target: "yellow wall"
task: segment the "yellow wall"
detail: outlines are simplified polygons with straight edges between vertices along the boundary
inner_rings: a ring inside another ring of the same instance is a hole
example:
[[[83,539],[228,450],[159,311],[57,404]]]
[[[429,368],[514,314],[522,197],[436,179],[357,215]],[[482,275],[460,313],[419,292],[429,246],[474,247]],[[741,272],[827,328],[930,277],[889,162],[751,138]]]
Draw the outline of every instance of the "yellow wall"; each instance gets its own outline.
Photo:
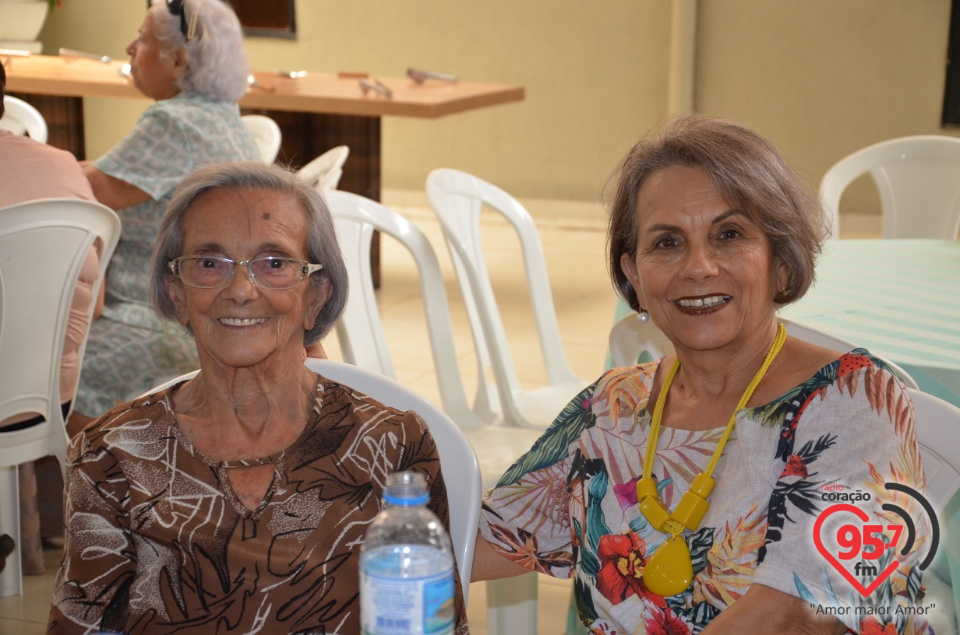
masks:
[[[568,0],[337,0],[297,0],[298,40],[248,38],[248,50],[254,67],[321,71],[360,70],[383,76],[401,76],[408,65],[452,73],[470,81],[516,83],[526,86],[526,101],[430,121],[388,118],[383,125],[383,187],[420,190],[427,172],[438,166],[458,167],[477,174],[522,197],[594,201],[619,158],[642,132],[666,117],[671,6],[668,0],[625,0],[597,3]],[[772,139],[803,174],[816,184],[829,165],[857,148],[892,136],[952,132],[939,129],[951,0],[700,0],[697,25],[695,103],[698,111],[726,116],[755,128]],[[47,52],[66,46],[124,58],[123,48],[139,26],[145,2],[134,0],[65,0],[63,9],[51,15],[41,36]],[[89,100],[87,106],[87,147],[92,157],[106,149],[129,128],[145,101]]]

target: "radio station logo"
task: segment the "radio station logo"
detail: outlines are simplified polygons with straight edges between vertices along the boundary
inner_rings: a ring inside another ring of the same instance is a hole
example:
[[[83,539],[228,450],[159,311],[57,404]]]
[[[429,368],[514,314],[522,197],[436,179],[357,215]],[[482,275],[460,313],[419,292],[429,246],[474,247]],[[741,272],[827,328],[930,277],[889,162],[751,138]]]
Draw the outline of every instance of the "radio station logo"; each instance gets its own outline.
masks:
[[[821,486],[823,500],[835,502],[820,513],[814,525],[813,538],[819,552],[863,597],[867,597],[897,569],[900,563],[898,559],[907,555],[916,543],[916,523],[904,509],[892,503],[885,503],[880,508],[900,518],[900,524],[877,522],[855,503],[872,500],[871,494],[858,491],[847,491],[842,485],[835,483]],[[924,510],[931,530],[929,549],[919,568],[922,572],[929,566],[937,552],[939,541],[939,524],[933,507],[925,497],[911,487],[897,483],[889,482],[884,484],[887,490],[903,493],[915,499]],[[905,535],[904,546],[897,552],[897,546]]]

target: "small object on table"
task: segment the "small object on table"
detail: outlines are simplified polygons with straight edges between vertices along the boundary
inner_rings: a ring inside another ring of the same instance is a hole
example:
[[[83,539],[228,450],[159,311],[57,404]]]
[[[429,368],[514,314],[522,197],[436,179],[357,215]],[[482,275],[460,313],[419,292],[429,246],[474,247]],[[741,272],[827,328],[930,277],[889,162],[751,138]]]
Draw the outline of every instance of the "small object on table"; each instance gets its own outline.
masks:
[[[388,87],[375,79],[359,78],[359,84],[365,97],[370,89],[383,96],[387,99],[391,99],[393,95],[392,90]]]
[[[255,88],[267,92],[274,92],[277,88],[271,84],[264,84],[258,81],[254,75],[249,74],[247,79],[248,87],[251,88]]]
[[[108,56],[103,56],[62,47],[58,50],[61,57],[90,59],[104,63],[108,63],[112,62],[112,58]]]
[[[281,70],[277,73],[282,77],[288,77],[292,79],[297,79],[305,77],[307,74],[307,70],[289,71]]]
[[[457,83],[459,81],[458,76],[419,69],[409,68],[407,70],[407,76],[420,85],[429,79],[453,83]]]
[[[0,48],[0,58],[3,58],[2,63],[4,67],[10,66],[13,57],[28,57],[31,55],[30,51],[15,49],[10,49]]]

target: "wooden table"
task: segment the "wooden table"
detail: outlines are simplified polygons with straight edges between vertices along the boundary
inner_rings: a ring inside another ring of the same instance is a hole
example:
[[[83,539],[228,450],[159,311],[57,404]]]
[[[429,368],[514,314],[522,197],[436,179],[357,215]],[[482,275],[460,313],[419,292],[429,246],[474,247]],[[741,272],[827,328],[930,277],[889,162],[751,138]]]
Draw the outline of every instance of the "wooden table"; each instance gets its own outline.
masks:
[[[378,78],[394,92],[389,100],[372,91],[364,96],[357,78],[343,78],[330,74],[310,73],[297,80],[274,72],[253,71],[256,83],[239,102],[243,111],[265,113],[277,120],[284,132],[280,159],[296,168],[333,146],[346,142],[352,150],[342,181],[345,189],[379,200],[380,158],[380,117],[397,116],[432,119],[485,107],[519,101],[524,98],[524,87],[513,85],[429,81],[420,85],[407,78]],[[121,62],[104,63],[93,60],[34,55],[6,58],[7,92],[23,94],[43,111],[51,102],[33,96],[144,98],[120,73]],[[74,103],[66,106],[71,113],[51,113],[51,144],[71,151],[84,159],[82,121],[72,118],[82,111],[82,104]],[[81,129],[74,131],[62,130],[63,126],[77,127]]]
[[[339,188],[379,201],[381,185],[381,117],[396,116],[432,119],[481,108],[524,100],[524,87],[515,85],[428,81],[420,85],[407,78],[377,78],[394,93],[390,100],[371,90],[364,96],[357,78],[310,72],[304,77],[295,79],[268,71],[253,71],[256,83],[239,102],[243,113],[265,114],[278,122],[282,132],[282,144],[277,160],[297,169],[331,147],[343,144],[351,147]],[[48,144],[71,151],[79,159],[85,159],[83,126],[82,97],[144,98],[120,73],[122,62],[103,63],[94,60],[33,55],[3,59],[7,74],[6,92],[19,96],[37,107],[46,119],[49,129]]]

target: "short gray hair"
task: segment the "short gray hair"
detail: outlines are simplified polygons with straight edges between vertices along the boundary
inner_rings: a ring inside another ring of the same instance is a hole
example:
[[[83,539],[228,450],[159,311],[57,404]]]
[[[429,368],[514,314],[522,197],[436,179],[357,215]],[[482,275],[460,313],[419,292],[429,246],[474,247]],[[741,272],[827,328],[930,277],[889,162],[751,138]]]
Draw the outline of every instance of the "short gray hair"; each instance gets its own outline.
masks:
[[[828,230],[826,219],[821,203],[801,177],[790,167],[773,145],[759,134],[735,123],[702,115],[686,115],[668,122],[662,129],[651,132],[632,148],[622,162],[616,174],[607,230],[607,253],[609,273],[616,291],[634,310],[639,310],[639,299],[619,263],[624,252],[635,257],[638,241],[638,193],[647,177],[659,170],[675,166],[703,168],[725,201],[736,205],[753,221],[761,227],[770,242],[775,265],[784,264],[788,273],[786,288],[777,290],[774,302],[781,305],[796,301],[804,295],[814,280],[815,264]]]
[[[188,25],[195,14],[197,23],[195,36],[187,41],[181,30],[180,17],[170,13],[166,6],[166,0],[151,0],[149,11],[153,13],[154,33],[167,55],[172,55],[180,46],[185,49],[188,66],[187,70],[177,81],[178,87],[185,93],[198,93],[218,101],[238,101],[248,89],[249,64],[243,43],[242,28],[238,18],[228,3],[221,0],[184,0],[185,19]]]
[[[326,335],[341,315],[348,297],[348,278],[346,266],[336,236],[334,223],[329,209],[320,193],[291,171],[278,165],[259,162],[238,162],[204,167],[189,175],[174,193],[163,218],[153,255],[150,285],[150,294],[154,308],[163,317],[177,319],[177,313],[164,283],[174,278],[168,267],[168,262],[183,255],[183,223],[185,215],[200,196],[209,191],[221,189],[252,189],[276,191],[294,196],[300,203],[308,220],[306,237],[309,262],[323,264],[323,269],[310,275],[310,280],[320,292],[323,278],[330,283],[330,297],[322,308],[313,327],[304,334],[304,345],[311,345]]]

